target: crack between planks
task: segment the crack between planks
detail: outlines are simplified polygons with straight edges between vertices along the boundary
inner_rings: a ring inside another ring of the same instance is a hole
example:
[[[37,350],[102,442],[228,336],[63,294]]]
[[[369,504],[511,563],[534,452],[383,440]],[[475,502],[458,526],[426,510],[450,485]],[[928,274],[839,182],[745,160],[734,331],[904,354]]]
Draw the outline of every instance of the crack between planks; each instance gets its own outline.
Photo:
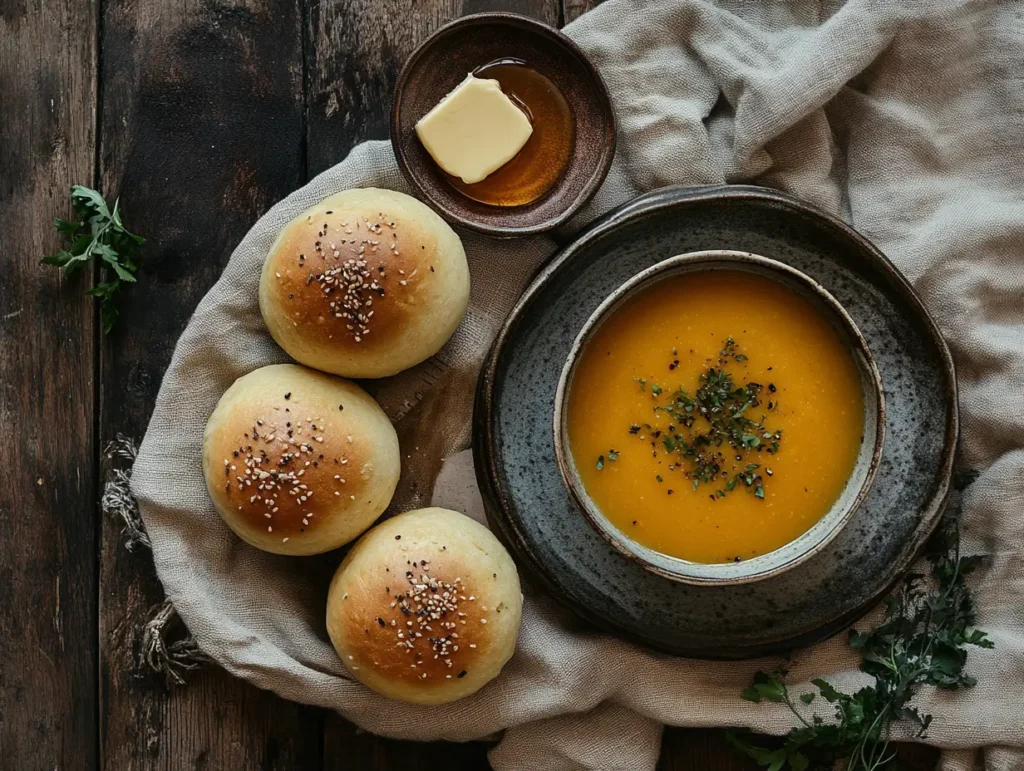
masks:
[[[102,630],[102,576],[103,522],[99,496],[102,485],[102,407],[103,337],[98,303],[93,302],[93,380],[92,397],[93,419],[92,465],[94,500],[94,542],[95,612],[94,663],[96,720],[93,753],[98,770],[105,768],[104,748],[102,739],[105,719],[104,700]],[[102,59],[104,8],[104,0],[95,0],[96,23],[94,51],[95,93],[93,122],[94,130],[93,183],[94,189],[101,190],[103,175],[102,165],[103,95]],[[94,286],[100,279],[102,266],[95,264],[93,275]]]
[[[301,170],[301,182],[305,185],[309,180],[308,155],[308,142],[309,120],[308,113],[309,105],[308,94],[311,80],[309,58],[312,15],[311,6],[319,0],[297,0],[299,15],[300,37],[301,79],[301,112],[300,155],[299,162]]]

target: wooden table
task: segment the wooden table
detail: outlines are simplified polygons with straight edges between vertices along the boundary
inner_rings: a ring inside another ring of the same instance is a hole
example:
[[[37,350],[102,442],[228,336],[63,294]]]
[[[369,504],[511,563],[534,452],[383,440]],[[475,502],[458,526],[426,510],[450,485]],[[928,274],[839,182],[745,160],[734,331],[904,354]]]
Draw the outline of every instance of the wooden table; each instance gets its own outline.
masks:
[[[146,551],[126,552],[116,523],[102,520],[97,505],[103,477],[102,446],[119,433],[140,439],[176,340],[198,301],[214,282],[239,239],[269,206],[344,156],[362,139],[386,137],[392,89],[399,66],[418,41],[455,15],[509,8],[559,26],[587,10],[587,0],[8,0],[0,2],[0,353],[0,466],[7,476],[0,488],[0,767],[16,769],[170,769],[486,769],[486,745],[416,744],[376,739],[328,712],[287,702],[209,667],[184,688],[171,689],[137,666],[139,624],[163,595]],[[127,225],[148,238],[142,278],[121,301],[121,317],[113,334],[103,337],[94,301],[82,295],[90,276],[67,280],[37,260],[59,248],[51,217],[69,215],[68,187],[76,182],[122,197]],[[717,731],[668,730],[661,765],[665,769],[750,769],[730,751]]]

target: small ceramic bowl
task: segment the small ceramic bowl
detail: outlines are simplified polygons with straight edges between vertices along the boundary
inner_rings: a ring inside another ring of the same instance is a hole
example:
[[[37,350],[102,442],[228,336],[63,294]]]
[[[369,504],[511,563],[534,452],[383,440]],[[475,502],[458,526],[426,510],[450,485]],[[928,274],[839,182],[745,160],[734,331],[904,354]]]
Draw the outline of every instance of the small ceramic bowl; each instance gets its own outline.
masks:
[[[570,350],[557,387],[554,405],[555,453],[563,481],[579,509],[597,531],[618,550],[648,570],[676,581],[694,584],[738,584],[764,579],[796,566],[822,550],[848,522],[870,488],[881,457],[885,428],[885,406],[880,376],[866,342],[850,316],[822,286],[802,272],[780,262],[749,253],[726,250],[711,250],[675,256],[652,266],[635,275],[601,303],[582,328]],[[864,427],[860,450],[849,480],[831,509],[811,528],[791,542],[771,552],[741,562],[714,564],[697,563],[660,553],[631,539],[606,518],[584,488],[568,445],[566,405],[580,354],[597,329],[633,296],[666,279],[688,273],[714,270],[745,271],[763,276],[784,285],[809,301],[835,330],[855,361],[860,377],[864,409]]]
[[[391,138],[398,165],[419,195],[450,222],[493,236],[516,237],[547,231],[565,222],[593,196],[605,178],[614,155],[616,140],[616,122],[607,89],[599,73],[575,44],[560,32],[527,17],[506,13],[486,13],[463,17],[439,30],[412,53],[398,77],[391,116]],[[487,63],[511,57],[522,60],[553,82],[570,105],[575,125],[575,144],[566,170],[554,187],[537,201],[519,206],[494,206],[476,202],[453,187],[419,141],[414,125],[473,71]]]

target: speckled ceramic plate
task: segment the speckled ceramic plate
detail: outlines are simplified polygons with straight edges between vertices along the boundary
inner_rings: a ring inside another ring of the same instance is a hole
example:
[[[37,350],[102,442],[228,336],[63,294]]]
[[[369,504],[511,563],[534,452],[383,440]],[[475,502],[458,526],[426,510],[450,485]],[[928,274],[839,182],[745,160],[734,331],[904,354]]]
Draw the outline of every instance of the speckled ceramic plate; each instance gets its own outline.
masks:
[[[951,357],[934,323],[904,278],[877,248],[842,222],[799,201],[767,189],[733,186],[716,188],[670,188],[643,196],[601,218],[556,256],[527,290],[501,331],[481,375],[474,419],[476,469],[492,525],[530,577],[578,614],[615,634],[672,653],[699,657],[732,658],[752,657],[811,644],[839,631],[875,604],[907,568],[936,524],[947,497],[958,428],[956,384]],[[872,489],[845,529],[825,549],[792,570],[756,583],[716,587],[681,584],[648,571],[607,544],[575,507],[561,479],[555,458],[552,422],[556,385],[573,340],[592,312],[616,288],[638,272],[675,254],[708,249],[749,251],[789,264],[817,280],[844,306],[869,343],[883,382],[887,409],[884,451]]]

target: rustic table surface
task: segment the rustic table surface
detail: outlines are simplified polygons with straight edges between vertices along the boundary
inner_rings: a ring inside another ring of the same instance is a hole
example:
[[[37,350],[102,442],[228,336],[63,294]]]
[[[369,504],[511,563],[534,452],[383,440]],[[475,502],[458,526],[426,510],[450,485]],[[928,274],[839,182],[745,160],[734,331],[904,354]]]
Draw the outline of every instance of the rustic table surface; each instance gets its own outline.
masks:
[[[269,206],[342,157],[363,139],[386,137],[391,93],[399,67],[416,43],[456,15],[486,10],[514,10],[560,26],[587,10],[588,0],[37,0],[0,0],[0,423],[6,438],[0,445],[0,525],[0,767],[26,771],[57,769],[264,769],[485,769],[487,744],[418,744],[377,739],[326,711],[283,701],[211,667],[195,675],[187,687],[171,688],[138,668],[139,624],[163,595],[147,551],[126,552],[116,523],[102,520],[97,504],[104,473],[102,446],[117,434],[142,437],[165,368],[181,330],[246,230]],[[94,301],[82,295],[90,276],[67,280],[37,260],[59,248],[51,219],[69,215],[68,188],[78,182],[121,196],[129,228],[148,237],[142,279],[124,296],[116,331],[103,337]],[[718,770],[751,768],[729,750],[719,731],[670,729],[665,734],[661,769]],[[914,768],[928,767],[935,753],[921,748],[910,751]]]

